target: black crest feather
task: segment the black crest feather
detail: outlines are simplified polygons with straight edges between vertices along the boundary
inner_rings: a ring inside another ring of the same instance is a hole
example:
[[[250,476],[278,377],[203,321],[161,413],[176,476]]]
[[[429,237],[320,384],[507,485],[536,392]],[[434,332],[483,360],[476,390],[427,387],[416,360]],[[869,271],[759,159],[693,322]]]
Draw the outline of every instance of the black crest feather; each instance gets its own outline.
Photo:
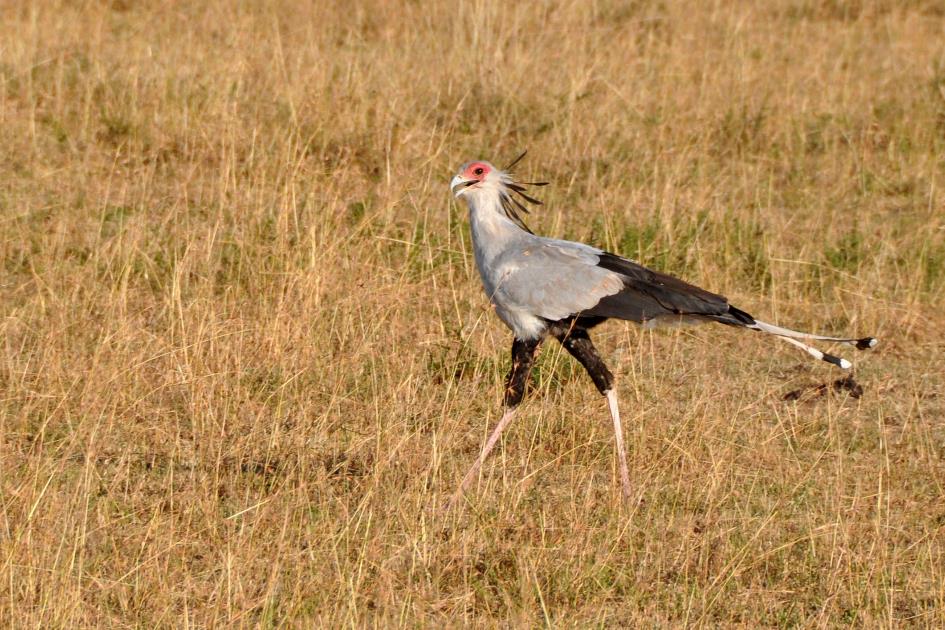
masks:
[[[528,233],[533,233],[526,225],[521,217],[520,213],[528,214],[529,210],[524,203],[542,205],[541,201],[526,193],[526,186],[545,186],[549,182],[517,182],[511,179],[510,169],[520,162],[527,154],[526,149],[508,165],[504,170],[509,179],[504,182],[507,190],[501,193],[501,204],[507,216]]]

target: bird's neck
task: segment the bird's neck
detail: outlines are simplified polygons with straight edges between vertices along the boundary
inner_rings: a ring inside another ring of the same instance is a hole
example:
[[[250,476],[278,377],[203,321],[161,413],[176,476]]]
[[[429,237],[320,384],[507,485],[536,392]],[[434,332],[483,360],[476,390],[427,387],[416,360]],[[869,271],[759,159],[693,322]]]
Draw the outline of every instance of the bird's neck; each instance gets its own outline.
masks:
[[[482,270],[484,265],[488,265],[513,243],[529,235],[507,216],[502,207],[498,193],[490,191],[483,191],[478,194],[467,199],[468,205],[472,240],[477,263]]]

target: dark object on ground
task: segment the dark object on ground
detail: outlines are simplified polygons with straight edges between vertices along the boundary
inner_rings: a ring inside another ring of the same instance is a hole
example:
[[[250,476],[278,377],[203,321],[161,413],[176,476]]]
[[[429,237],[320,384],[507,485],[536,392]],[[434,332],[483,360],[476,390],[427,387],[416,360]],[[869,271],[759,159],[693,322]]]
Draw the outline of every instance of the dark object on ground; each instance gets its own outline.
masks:
[[[847,391],[852,398],[860,398],[863,394],[863,387],[854,379],[852,375],[847,376],[836,380],[829,386],[826,383],[822,384],[805,386],[788,392],[782,396],[782,400],[787,401],[793,401],[803,399],[807,400],[824,396],[828,392],[828,387],[838,392]]]

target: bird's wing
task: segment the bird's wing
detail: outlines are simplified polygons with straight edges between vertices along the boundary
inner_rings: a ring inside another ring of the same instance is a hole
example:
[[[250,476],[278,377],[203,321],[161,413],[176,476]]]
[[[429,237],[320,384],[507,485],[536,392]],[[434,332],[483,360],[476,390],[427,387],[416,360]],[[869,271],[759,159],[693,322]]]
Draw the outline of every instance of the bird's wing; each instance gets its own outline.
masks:
[[[613,295],[604,297],[585,314],[637,321],[647,321],[655,318],[675,316],[707,317],[726,323],[743,323],[739,317],[733,314],[726,298],[695,286],[670,275],[652,270],[632,261],[603,251],[599,256],[598,266],[616,272],[622,277],[624,285],[621,291]],[[733,317],[736,321],[729,322]]]
[[[521,309],[550,321],[556,321],[577,314],[616,318],[640,322],[668,316],[686,316],[707,317],[721,321],[730,318],[728,301],[724,297],[704,290],[672,276],[649,269],[632,261],[583,244],[539,237],[502,255],[496,270],[499,274],[495,300],[507,307]]]
[[[581,244],[538,237],[530,240],[515,248],[508,250],[497,260],[495,270],[497,278],[494,302],[508,309],[521,310],[550,321],[557,321],[592,308],[604,298],[619,293],[624,285],[621,275],[598,265],[600,250]]]

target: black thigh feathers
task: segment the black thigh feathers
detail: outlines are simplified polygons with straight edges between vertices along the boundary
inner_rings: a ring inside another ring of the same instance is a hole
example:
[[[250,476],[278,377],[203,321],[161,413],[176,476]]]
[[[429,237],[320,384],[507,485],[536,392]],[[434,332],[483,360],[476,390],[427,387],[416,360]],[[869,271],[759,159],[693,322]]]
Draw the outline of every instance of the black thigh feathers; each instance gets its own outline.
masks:
[[[614,378],[593,344],[586,328],[601,323],[605,318],[568,318],[550,323],[547,333],[556,338],[569,353],[583,366],[599,391],[604,394],[613,388]],[[542,338],[531,340],[521,340],[514,337],[512,348],[512,364],[506,379],[504,403],[507,408],[513,408],[521,403],[528,385],[533,364],[541,346]]]
[[[550,332],[575,359],[584,367],[601,394],[605,393],[613,388],[614,377],[605,364],[591,340],[586,329],[577,325],[569,326],[567,321],[558,322],[550,328]]]

